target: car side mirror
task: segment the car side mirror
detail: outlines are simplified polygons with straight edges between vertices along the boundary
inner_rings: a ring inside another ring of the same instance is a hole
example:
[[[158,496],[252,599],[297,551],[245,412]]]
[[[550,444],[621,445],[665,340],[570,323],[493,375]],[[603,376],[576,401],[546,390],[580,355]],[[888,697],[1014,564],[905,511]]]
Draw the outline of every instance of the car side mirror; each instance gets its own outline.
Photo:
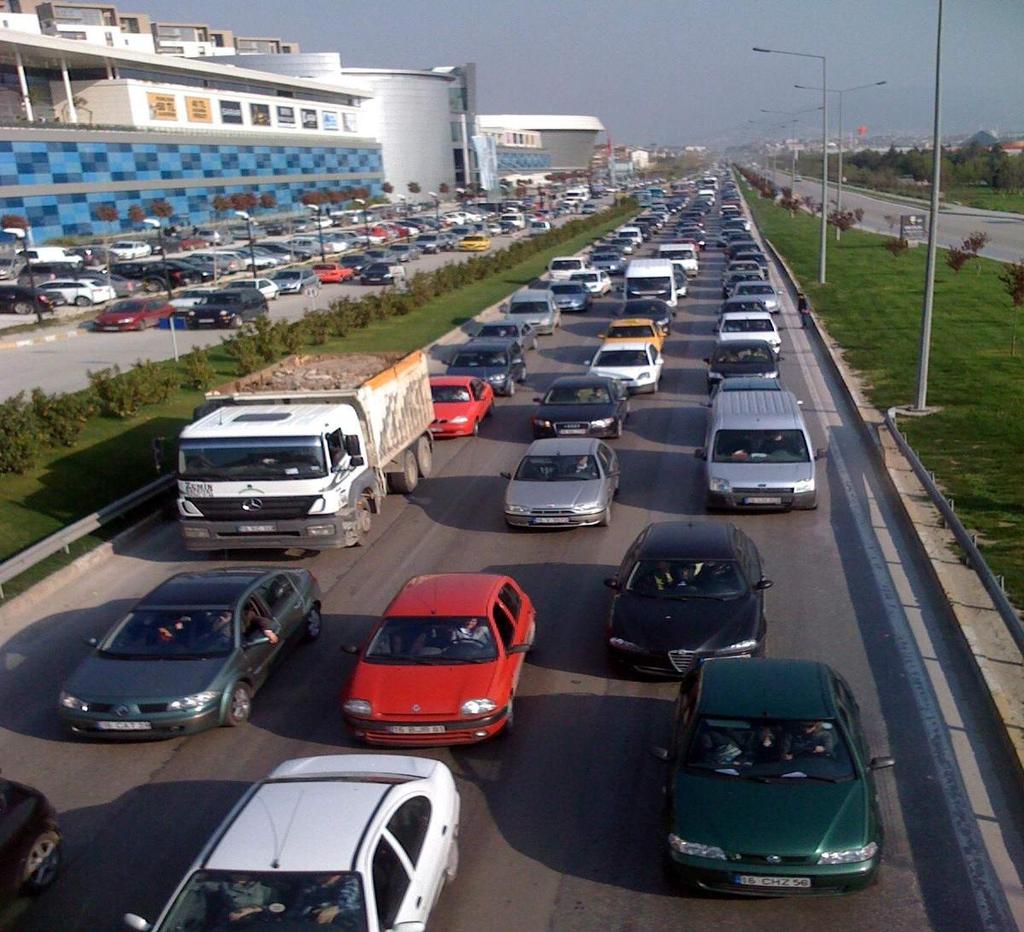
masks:
[[[243,649],[248,649],[257,646],[270,643],[270,640],[268,636],[263,634],[252,636],[244,639],[243,644]]]
[[[340,652],[352,655],[357,655],[359,652],[359,646],[352,644],[343,644],[340,648]]]
[[[82,639],[86,645],[94,648],[98,646],[98,639],[94,637],[90,637]]]
[[[660,746],[652,746],[649,750],[653,757],[663,762],[669,761],[670,755],[668,749]]]
[[[710,358],[708,357],[704,357],[702,361],[706,364],[710,365]]]
[[[509,303],[504,303],[500,305],[499,310],[503,313],[508,313],[509,309]]]
[[[500,477],[506,479],[511,480],[512,476],[511,472],[507,471],[503,471],[499,473]]]
[[[797,400],[797,405],[799,406],[803,406],[804,403],[803,400]]]
[[[604,580],[603,583],[607,588],[617,591],[621,591],[621,584],[616,577],[609,577]]]
[[[152,927],[148,921],[136,914],[128,913],[123,916],[124,925],[128,928],[140,932],[148,932]]]
[[[509,655],[526,654],[532,650],[532,645],[525,643],[521,643],[519,644],[514,644],[506,650],[506,654]]]
[[[880,770],[894,767],[895,763],[894,759],[890,756],[881,756],[872,758],[869,763],[869,768],[872,770]]]
[[[694,457],[699,460],[705,460],[707,455],[705,448],[698,448],[694,450]],[[707,406],[710,407],[710,402]]]
[[[824,459],[827,455],[827,448],[819,448],[815,450],[814,456],[815,460]]]
[[[773,587],[773,581],[762,576],[754,585],[753,589],[762,591]]]

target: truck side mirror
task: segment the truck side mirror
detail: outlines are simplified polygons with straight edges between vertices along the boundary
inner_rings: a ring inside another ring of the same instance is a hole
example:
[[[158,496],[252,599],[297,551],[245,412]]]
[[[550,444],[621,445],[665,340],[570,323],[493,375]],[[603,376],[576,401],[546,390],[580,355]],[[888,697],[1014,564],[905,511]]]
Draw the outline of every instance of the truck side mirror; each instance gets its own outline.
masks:
[[[694,452],[694,457],[699,460],[703,460],[706,459],[706,450],[703,448],[697,448]]]
[[[357,457],[361,456],[361,445],[359,435],[343,435],[343,447],[346,453],[351,457]]]

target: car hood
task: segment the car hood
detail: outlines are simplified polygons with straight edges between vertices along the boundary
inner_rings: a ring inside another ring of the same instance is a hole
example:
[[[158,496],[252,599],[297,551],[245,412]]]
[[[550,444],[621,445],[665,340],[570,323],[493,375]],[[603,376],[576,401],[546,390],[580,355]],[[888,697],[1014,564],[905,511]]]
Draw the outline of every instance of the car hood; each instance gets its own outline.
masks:
[[[413,714],[436,715],[458,715],[461,706],[466,700],[488,697],[498,670],[498,660],[490,663],[469,663],[446,665],[399,665],[360,663],[348,689],[348,697],[363,699],[370,702],[375,717]],[[500,702],[504,697],[491,697]]]
[[[472,411],[472,402],[434,402],[433,404],[435,419],[442,420],[448,420],[460,416],[469,416]]]
[[[640,373],[645,371],[654,372],[657,368],[652,364],[649,363],[641,366],[618,366],[614,367],[604,366],[593,367],[587,371],[591,375],[632,380]]]
[[[506,375],[510,367],[506,366],[467,366],[463,367],[455,366],[449,366],[446,371],[446,375],[451,376],[464,376],[475,377],[486,380],[493,375]]]
[[[755,361],[751,362],[731,363],[712,361],[709,368],[711,372],[717,373],[723,376],[752,376],[773,373],[777,372],[777,364],[772,362]]]
[[[95,653],[83,661],[64,686],[64,690],[83,700],[97,702],[138,701],[190,695],[207,690],[230,661],[230,656],[191,660],[138,660],[109,658]]]
[[[862,846],[875,839],[866,783],[860,780],[831,784],[794,778],[768,783],[695,775],[681,771],[675,776],[672,832],[684,839],[717,846],[727,852],[794,857],[808,857],[826,850],[844,850]]]
[[[717,478],[727,479],[732,486],[744,488],[776,488],[781,486],[790,487],[797,481],[809,480],[814,477],[814,462],[777,463],[751,462],[736,463],[728,462],[709,462],[709,471]]]
[[[550,309],[542,311],[519,312],[508,314],[507,318],[515,322],[526,322],[530,323],[547,322],[553,320],[553,313]]]
[[[617,409],[615,403],[603,403],[601,404],[569,405],[539,405],[533,418],[537,419],[564,422],[587,422],[614,416]]]
[[[116,323],[122,319],[129,318],[135,319],[144,313],[140,310],[124,311],[108,311],[101,314],[95,318],[96,322],[103,323]]]
[[[506,505],[515,505],[531,508],[570,508],[576,505],[599,504],[602,499],[603,479],[579,481],[510,481],[505,497]]]
[[[725,601],[714,599],[672,599],[650,598],[623,592],[614,600],[610,622],[612,634],[653,652],[676,650],[714,651],[757,636],[759,625],[759,600],[752,594]]]

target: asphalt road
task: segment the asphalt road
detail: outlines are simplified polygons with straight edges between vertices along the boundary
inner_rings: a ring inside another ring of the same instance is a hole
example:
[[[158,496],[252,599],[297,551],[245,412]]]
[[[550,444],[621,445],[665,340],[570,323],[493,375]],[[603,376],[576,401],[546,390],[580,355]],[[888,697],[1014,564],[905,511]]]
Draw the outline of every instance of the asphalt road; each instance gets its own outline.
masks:
[[[895,755],[896,768],[879,774],[880,802],[887,830],[886,858],[876,887],[839,899],[734,899],[680,895],[663,881],[659,864],[663,766],[648,750],[668,739],[674,683],[617,678],[606,665],[601,635],[610,593],[602,586],[635,535],[650,521],[703,515],[695,447],[702,445],[705,416],[704,370],[719,293],[720,255],[710,253],[677,318],[660,393],[635,400],[625,435],[616,442],[624,475],[612,527],[511,534],[502,524],[500,471],[513,468],[529,439],[530,390],[502,400],[479,438],[438,443],[434,475],[407,501],[390,496],[366,547],[293,560],[314,570],[325,592],[324,636],[294,654],[257,697],[249,725],[160,743],[123,745],[69,741],[58,728],[55,706],[58,688],[86,651],[81,638],[102,634],[135,599],[177,570],[254,561],[253,551],[230,560],[194,560],[179,546],[174,525],[160,526],[0,631],[0,755],[6,775],[41,787],[59,807],[67,841],[67,868],[54,889],[19,912],[19,927],[27,932],[99,932],[116,929],[125,910],[154,917],[199,848],[246,786],[286,758],[352,749],[340,719],[337,695],[353,663],[339,646],[358,640],[402,583],[416,573],[493,570],[515,575],[538,605],[538,640],[520,681],[515,733],[479,746],[424,752],[451,765],[463,798],[461,873],[440,901],[430,928],[447,932],[511,932],[680,929],[1002,930],[1014,927],[1007,896],[1020,908],[1021,806],[1014,770],[942,601],[867,440],[791,308],[785,312],[783,378],[803,402],[817,445],[829,445],[818,511],[733,517],[757,542],[775,586],[768,594],[769,654],[829,661],[848,679],[859,699],[873,753]],[[538,393],[558,374],[577,371],[593,351],[614,303],[605,299],[590,314],[572,317],[530,357],[529,386]]]
[[[939,246],[957,245],[973,232],[982,231],[989,235],[990,241],[980,254],[1003,261],[1017,261],[1024,258],[1024,219],[1017,215],[971,208],[948,207],[940,210],[938,241]],[[925,228],[927,236],[928,206],[890,201],[864,194],[843,186],[843,210],[864,209],[864,216],[859,226],[864,229],[890,236],[899,236],[899,215],[904,214],[926,215]],[[821,180],[808,179],[797,182],[794,187],[800,195],[818,202],[821,198]],[[780,169],[776,173],[776,185],[793,187],[790,172]],[[829,203],[834,205],[836,190],[832,182],[829,186]],[[895,218],[892,224],[888,218]]]

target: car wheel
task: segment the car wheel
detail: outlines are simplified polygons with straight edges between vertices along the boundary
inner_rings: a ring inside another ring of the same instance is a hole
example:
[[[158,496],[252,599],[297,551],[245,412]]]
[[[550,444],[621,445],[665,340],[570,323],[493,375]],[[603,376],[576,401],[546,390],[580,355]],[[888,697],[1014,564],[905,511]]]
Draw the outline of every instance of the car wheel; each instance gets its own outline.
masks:
[[[21,315],[28,315],[34,313],[34,311],[32,303],[25,301],[15,302],[13,309],[16,314]]]
[[[238,329],[242,327],[243,323],[243,319],[241,315],[236,313],[232,316],[230,320],[229,325],[232,329]]]
[[[419,480],[419,470],[415,455],[410,449],[403,454],[402,471],[390,474],[389,478],[393,489],[400,494],[409,494],[415,490]]]
[[[251,714],[252,698],[252,688],[244,682],[237,682],[232,689],[224,720],[224,724],[229,727],[239,727],[247,722]]]
[[[416,447],[416,460],[420,477],[423,478],[429,478],[432,472],[432,448],[429,440],[425,437],[421,436],[417,442]]]
[[[516,384],[514,380],[510,378],[507,384],[507,388],[505,394],[507,397],[511,397],[515,395],[516,389]]]
[[[615,423],[612,436],[615,438],[621,438],[623,431],[623,419],[617,419]]]
[[[36,837],[29,849],[22,878],[21,889],[30,894],[40,893],[52,884],[57,876],[61,860],[61,837],[54,829],[46,829]]]
[[[485,413],[485,417],[489,418],[494,416],[494,402],[492,398],[491,404],[488,407]]]
[[[599,526],[606,527],[610,526],[612,522],[612,504],[610,500],[602,514],[599,522]]]
[[[478,437],[480,432],[480,420],[476,419],[473,425],[472,434],[474,437]]]
[[[514,696],[509,696],[508,711],[506,717],[505,724],[501,732],[502,735],[506,735],[511,734],[514,728]]]
[[[318,605],[314,605],[308,612],[304,620],[304,629],[303,636],[305,641],[314,641],[320,636],[322,629],[322,617],[320,609]]]
[[[86,307],[90,306],[93,302],[86,295],[80,295],[76,297],[74,302],[76,306],[81,307]]]

